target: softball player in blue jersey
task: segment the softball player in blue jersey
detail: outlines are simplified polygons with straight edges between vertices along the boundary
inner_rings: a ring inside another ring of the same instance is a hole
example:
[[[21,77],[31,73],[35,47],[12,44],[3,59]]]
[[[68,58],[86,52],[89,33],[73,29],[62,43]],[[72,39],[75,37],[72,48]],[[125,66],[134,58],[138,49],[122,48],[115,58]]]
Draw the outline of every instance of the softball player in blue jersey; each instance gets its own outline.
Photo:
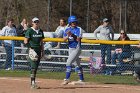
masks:
[[[81,68],[79,57],[81,50],[81,44],[82,32],[81,28],[77,26],[78,21],[77,20],[76,16],[70,16],[68,19],[69,26],[64,32],[64,40],[68,40],[69,48],[69,56],[66,63],[66,76],[63,83],[61,84],[65,85],[69,83],[70,82],[69,78],[70,80],[70,77],[72,69],[72,63],[74,63],[75,67],[75,72],[76,70],[79,76],[80,80],[76,82],[83,83],[83,79],[84,81],[82,66]]]

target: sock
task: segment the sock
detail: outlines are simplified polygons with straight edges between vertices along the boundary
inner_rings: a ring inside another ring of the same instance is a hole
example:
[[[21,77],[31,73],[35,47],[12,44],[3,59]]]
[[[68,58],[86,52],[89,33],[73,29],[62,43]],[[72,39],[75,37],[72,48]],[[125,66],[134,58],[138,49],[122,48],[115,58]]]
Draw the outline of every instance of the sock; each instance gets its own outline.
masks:
[[[83,74],[80,74],[79,76],[80,80],[84,80],[84,78]]]
[[[84,80],[83,72],[82,67],[78,67],[78,65],[75,69],[76,73],[77,72],[80,79],[80,80]]]
[[[32,78],[31,76],[31,85],[35,84],[35,78]]]
[[[31,69],[31,77],[30,75],[31,79],[31,85],[34,84],[35,84],[36,71],[35,69]]]
[[[71,74],[71,66],[66,66],[66,79],[69,79]]]

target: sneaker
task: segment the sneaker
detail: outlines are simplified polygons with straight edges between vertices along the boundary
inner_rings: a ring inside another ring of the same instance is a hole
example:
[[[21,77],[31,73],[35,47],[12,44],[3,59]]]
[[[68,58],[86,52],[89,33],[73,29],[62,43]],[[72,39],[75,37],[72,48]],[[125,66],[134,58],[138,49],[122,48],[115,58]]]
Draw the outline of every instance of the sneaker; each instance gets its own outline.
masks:
[[[69,81],[71,80],[66,79],[65,78],[62,84],[62,85],[66,85],[71,82]]]
[[[41,88],[36,85],[38,84],[32,84],[31,87],[31,89],[39,89]]]

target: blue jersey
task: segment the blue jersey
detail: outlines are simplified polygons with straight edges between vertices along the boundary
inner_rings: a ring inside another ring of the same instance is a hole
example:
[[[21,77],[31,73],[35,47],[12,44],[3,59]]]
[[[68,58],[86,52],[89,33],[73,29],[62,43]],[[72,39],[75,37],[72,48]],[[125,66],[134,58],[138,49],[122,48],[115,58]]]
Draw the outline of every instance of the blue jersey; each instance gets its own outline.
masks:
[[[70,27],[68,28],[64,31],[64,37],[68,36],[67,35],[66,33],[69,31],[72,31],[70,32],[78,37],[81,37],[82,39],[82,29],[79,27],[73,27],[75,28]],[[81,41],[79,42],[75,40],[74,39],[74,38],[70,36],[68,39],[69,47],[72,48],[76,48],[78,45],[80,48],[81,45]]]

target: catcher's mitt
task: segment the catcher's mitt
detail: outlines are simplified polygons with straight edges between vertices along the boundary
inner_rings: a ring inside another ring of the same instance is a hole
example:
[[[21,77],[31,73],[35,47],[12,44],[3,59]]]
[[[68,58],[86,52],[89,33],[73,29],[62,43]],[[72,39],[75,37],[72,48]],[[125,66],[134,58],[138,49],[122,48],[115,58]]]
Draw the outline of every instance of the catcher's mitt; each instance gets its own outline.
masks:
[[[38,60],[38,56],[36,52],[32,49],[29,49],[29,58],[33,61],[37,61]]]

